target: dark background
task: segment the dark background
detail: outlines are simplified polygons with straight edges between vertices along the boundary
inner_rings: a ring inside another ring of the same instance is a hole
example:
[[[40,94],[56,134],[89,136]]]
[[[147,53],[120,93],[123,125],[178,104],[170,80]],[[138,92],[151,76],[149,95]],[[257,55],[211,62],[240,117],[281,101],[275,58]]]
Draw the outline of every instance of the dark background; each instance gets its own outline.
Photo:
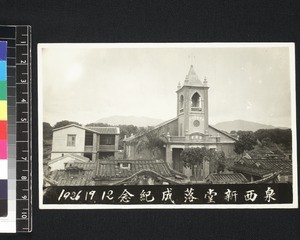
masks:
[[[28,24],[32,26],[32,41],[33,121],[33,127],[37,125],[37,43],[143,42],[296,42],[296,59],[298,59],[300,34],[299,27],[299,2],[286,0],[282,1],[175,1],[146,1],[86,0],[60,1],[54,0],[50,1],[0,0],[0,24]],[[38,166],[37,129],[34,127],[33,132],[33,232],[28,234],[1,234],[0,238],[7,239],[299,239],[300,219],[299,210],[155,210],[38,210]],[[299,67],[295,75],[299,76]]]

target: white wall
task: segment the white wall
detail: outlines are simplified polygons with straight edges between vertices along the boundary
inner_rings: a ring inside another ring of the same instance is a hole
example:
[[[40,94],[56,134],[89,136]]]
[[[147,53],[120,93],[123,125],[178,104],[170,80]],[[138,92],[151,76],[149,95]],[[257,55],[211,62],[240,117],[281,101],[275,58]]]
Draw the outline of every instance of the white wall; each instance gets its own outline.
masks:
[[[65,156],[65,157],[58,161],[56,161],[52,163],[51,162],[47,164],[51,167],[50,171],[59,170],[64,169],[65,167],[65,163],[69,163],[80,162],[82,161],[77,161],[71,156]]]
[[[85,130],[74,126],[73,126],[59,130],[53,132],[53,135],[52,150],[51,158],[52,160],[55,154],[56,156],[55,152],[71,153],[74,152],[84,152],[85,136]],[[67,146],[67,136],[68,134],[72,134],[76,135],[76,139],[75,146]]]

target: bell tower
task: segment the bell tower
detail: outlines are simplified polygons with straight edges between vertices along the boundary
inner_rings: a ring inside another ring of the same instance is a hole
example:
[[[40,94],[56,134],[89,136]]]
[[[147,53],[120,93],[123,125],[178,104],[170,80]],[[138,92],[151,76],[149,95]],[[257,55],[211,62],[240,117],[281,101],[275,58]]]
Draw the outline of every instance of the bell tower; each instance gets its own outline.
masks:
[[[191,65],[188,73],[182,86],[179,82],[177,91],[177,105],[178,127],[178,132],[179,136],[184,136],[189,135],[194,133],[203,134],[208,134],[208,90],[207,81],[205,77],[203,83],[201,81],[197,75],[194,69],[193,65]]]

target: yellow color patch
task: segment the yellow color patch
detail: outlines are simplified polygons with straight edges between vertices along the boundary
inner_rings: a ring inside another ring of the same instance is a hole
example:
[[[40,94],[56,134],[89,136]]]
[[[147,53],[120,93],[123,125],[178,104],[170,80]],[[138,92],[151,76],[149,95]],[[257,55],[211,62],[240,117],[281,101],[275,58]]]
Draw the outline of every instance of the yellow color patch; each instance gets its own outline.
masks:
[[[0,120],[7,120],[7,101],[0,101]]]

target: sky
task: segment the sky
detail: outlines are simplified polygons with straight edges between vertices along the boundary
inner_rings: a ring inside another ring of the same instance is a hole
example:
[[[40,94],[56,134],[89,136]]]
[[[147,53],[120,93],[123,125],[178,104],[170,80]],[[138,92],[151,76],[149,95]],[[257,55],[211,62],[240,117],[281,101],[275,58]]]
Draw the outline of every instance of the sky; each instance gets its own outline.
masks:
[[[59,121],[64,120],[76,121],[83,124],[94,122],[102,118],[116,115],[125,116],[141,116],[167,120],[176,117],[176,110],[177,98],[176,93],[178,82],[182,84],[192,63],[197,74],[202,81],[206,77],[209,87],[209,124],[215,124],[221,122],[241,119],[281,127],[291,127],[291,97],[290,52],[287,46],[238,46],[228,45],[221,47],[217,45],[178,45],[158,44],[146,45],[89,44],[49,44],[40,46],[38,83],[40,88],[39,93],[39,100],[42,96],[43,121],[48,122],[52,125]]]

